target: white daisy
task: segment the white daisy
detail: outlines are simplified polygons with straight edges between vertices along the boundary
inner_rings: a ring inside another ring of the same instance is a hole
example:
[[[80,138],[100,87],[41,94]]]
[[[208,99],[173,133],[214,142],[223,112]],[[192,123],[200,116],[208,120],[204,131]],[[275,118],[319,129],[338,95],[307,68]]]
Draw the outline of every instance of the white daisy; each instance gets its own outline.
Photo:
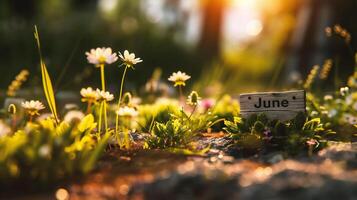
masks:
[[[333,99],[333,96],[331,95],[325,95],[324,98],[325,101],[328,101]]]
[[[129,53],[128,49],[127,51],[126,49],[122,55],[119,51],[119,56],[120,58],[123,62],[125,64],[130,67],[131,67],[136,64],[139,63],[143,62],[144,61],[140,59],[142,58],[135,58],[135,54],[133,53]]]
[[[177,86],[185,86],[185,81],[186,81],[192,77],[188,75],[184,72],[178,71],[179,72],[175,72],[167,79],[170,81],[176,83],[174,84],[175,88]]]
[[[82,88],[80,92],[80,93],[82,97],[82,102],[94,102],[96,101],[98,96],[96,91],[94,90],[90,87],[86,88]]]
[[[342,96],[346,96],[349,92],[349,88],[347,87],[344,87],[340,88],[340,93]]]
[[[24,109],[25,109],[28,114],[32,116],[37,115],[39,115],[38,111],[45,109],[45,107],[40,101],[36,101],[32,100],[30,101],[26,101],[21,104]]]
[[[68,123],[79,122],[85,117],[84,113],[80,111],[74,110],[68,112],[67,113],[64,118],[64,121]]]
[[[103,47],[104,48],[100,48],[92,49],[88,52],[85,53],[87,57],[88,62],[97,66],[98,67],[103,64],[111,64],[117,61],[118,59],[118,58],[116,53],[112,53],[112,49]]]
[[[97,89],[96,91],[97,95],[97,99],[100,101],[106,101],[108,102],[113,100],[114,99],[114,95],[108,92],[109,91],[104,91]]]
[[[138,116],[138,112],[133,108],[126,106],[124,107],[120,107],[119,110],[116,111],[116,114],[122,117],[134,117]]]

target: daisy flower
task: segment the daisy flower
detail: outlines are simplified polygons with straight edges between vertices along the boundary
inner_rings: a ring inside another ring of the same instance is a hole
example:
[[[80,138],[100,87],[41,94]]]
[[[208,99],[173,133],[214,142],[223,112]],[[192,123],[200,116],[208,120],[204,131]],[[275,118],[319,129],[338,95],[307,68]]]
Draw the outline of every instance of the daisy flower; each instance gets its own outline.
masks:
[[[328,101],[333,100],[333,96],[331,95],[325,95],[324,98],[325,101]]]
[[[349,92],[349,88],[347,87],[342,87],[341,89],[340,87],[340,92],[341,96],[346,96]]]
[[[82,88],[80,92],[80,93],[82,97],[82,102],[94,102],[96,101],[98,96],[97,97],[97,92],[90,87],[86,88]]]
[[[176,87],[177,86],[185,86],[185,81],[186,81],[192,77],[183,72],[179,71],[178,72],[174,72],[168,79],[169,81],[174,82],[174,86]]]
[[[65,114],[64,121],[68,123],[79,122],[85,117],[84,113],[80,111],[76,110],[71,110],[73,111],[69,111],[66,115]]]
[[[25,110],[30,116],[39,115],[39,111],[45,109],[45,107],[40,101],[36,101],[32,100],[30,101],[26,101],[21,104],[22,106]]]
[[[109,91],[104,91],[97,89],[96,91],[97,95],[97,99],[100,101],[104,101],[108,102],[113,100],[114,99],[114,95],[108,92]]]
[[[116,113],[118,116],[125,117],[134,117],[138,116],[138,112],[133,108],[126,106],[124,107],[120,107],[119,110],[116,111]]]
[[[118,59],[117,55],[116,53],[112,53],[112,49],[103,47],[104,48],[101,48],[91,49],[90,52],[86,52],[87,59],[90,64],[93,64],[97,66],[98,68],[100,65],[107,64],[111,64],[117,61]]]
[[[123,63],[129,67],[133,67],[131,66],[138,64],[136,63],[140,63],[144,60],[141,60],[141,58],[135,58],[135,54],[133,53],[129,53],[128,49],[127,51],[126,49],[122,55],[119,51],[119,55],[120,59],[124,62]]]

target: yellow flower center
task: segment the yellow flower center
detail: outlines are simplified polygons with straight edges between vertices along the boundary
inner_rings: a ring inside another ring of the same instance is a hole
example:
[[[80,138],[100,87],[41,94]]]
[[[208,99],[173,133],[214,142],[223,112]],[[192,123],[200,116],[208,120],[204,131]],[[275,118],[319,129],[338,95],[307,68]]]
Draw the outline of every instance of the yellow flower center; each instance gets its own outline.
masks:
[[[185,81],[181,80],[176,80],[174,86],[174,87],[179,86],[185,86]]]
[[[106,61],[106,57],[102,56],[100,56],[98,60],[99,62],[99,64],[105,64]]]

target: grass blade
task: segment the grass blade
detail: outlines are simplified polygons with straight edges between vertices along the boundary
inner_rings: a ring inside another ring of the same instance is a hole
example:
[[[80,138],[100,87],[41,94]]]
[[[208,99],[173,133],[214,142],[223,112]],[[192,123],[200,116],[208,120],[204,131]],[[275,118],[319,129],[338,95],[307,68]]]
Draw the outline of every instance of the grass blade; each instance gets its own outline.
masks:
[[[56,108],[56,103],[52,84],[51,79],[48,72],[42,56],[41,50],[39,32],[38,34],[37,26],[35,26],[35,30],[34,34],[37,44],[40,57],[40,61],[42,78],[43,88],[47,102],[54,118],[55,118],[57,124],[59,121],[59,120]]]

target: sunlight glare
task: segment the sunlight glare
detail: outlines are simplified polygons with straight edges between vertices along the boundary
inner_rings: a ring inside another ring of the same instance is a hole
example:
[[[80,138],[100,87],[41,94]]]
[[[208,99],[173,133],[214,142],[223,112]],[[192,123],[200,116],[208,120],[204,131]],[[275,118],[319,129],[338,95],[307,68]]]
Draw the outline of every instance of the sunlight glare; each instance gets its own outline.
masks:
[[[256,36],[260,34],[263,29],[262,12],[259,6],[259,2],[256,0],[233,0],[227,9],[225,16],[224,29],[223,27],[224,35],[226,39],[228,47],[232,44],[238,44],[252,39]]]
[[[246,33],[251,36],[256,36],[260,34],[263,29],[263,26],[261,21],[257,19],[252,19],[254,20],[249,21],[246,27]]]
[[[99,0],[98,5],[99,9],[104,12],[109,13],[114,11],[118,4],[118,1],[120,0]]]

